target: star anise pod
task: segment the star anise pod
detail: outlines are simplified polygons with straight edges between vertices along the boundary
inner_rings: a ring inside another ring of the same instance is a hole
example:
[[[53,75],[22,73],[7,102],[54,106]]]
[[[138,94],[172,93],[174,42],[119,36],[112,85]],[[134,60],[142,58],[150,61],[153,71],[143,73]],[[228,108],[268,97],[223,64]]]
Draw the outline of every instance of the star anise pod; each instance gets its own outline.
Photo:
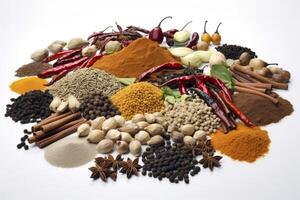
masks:
[[[113,168],[114,171],[116,171],[121,167],[121,163],[123,160],[122,155],[120,154],[116,156],[116,157],[115,159],[112,155],[108,155],[106,158],[105,163],[106,161],[108,165]]]
[[[129,158],[128,157],[127,161],[122,161],[121,164],[122,167],[120,172],[127,175],[127,178],[131,178],[132,175],[134,175],[138,176],[139,169],[141,168],[141,165],[138,164],[139,160],[138,158],[134,159],[133,161]]]
[[[95,163],[97,164],[93,167],[90,167],[89,169],[92,173],[90,177],[94,179],[95,180],[99,178],[101,178],[102,181],[106,182],[106,181],[110,174],[111,173],[108,166],[105,162],[101,162],[103,163]]]
[[[197,143],[197,145],[201,150],[202,154],[205,153],[214,153],[215,151],[211,143],[211,140],[210,140],[205,137],[201,138]]]
[[[188,153],[191,153],[193,156],[194,157],[202,154],[202,150],[198,144],[197,142],[195,145],[185,145],[183,148],[184,151]]]
[[[203,156],[203,158],[198,162],[203,165],[204,168],[209,168],[212,172],[214,168],[215,167],[219,167],[221,166],[220,161],[223,158],[220,156],[214,156],[207,153],[204,153]]]

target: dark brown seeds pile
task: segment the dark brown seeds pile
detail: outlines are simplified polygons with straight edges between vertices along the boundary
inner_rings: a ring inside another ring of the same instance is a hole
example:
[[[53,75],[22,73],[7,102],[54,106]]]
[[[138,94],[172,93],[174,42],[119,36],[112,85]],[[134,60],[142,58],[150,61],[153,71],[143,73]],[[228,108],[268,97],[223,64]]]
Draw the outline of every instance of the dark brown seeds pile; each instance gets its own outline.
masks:
[[[194,176],[200,172],[200,166],[197,164],[200,163],[205,168],[213,169],[215,167],[220,167],[221,156],[214,156],[215,151],[211,145],[210,141],[205,138],[197,142],[196,146],[185,146],[181,143],[175,143],[171,144],[168,140],[164,145],[158,146],[153,146],[147,147],[145,152],[142,155],[142,160],[144,163],[142,174],[146,176],[157,178],[161,180],[167,177],[171,183],[177,183],[180,181],[184,181],[185,183],[189,183],[189,176]],[[203,156],[199,163],[196,158],[199,156]]]
[[[224,44],[224,45],[216,47],[216,50],[224,54],[224,56],[228,59],[239,59],[240,55],[245,52],[248,52],[250,54],[251,58],[253,58],[257,57],[256,53],[251,50],[250,48],[244,47],[237,45]]]
[[[33,62],[28,64],[27,64],[20,67],[16,72],[15,76],[22,77],[31,76],[35,76],[41,73],[41,72],[46,70],[52,68],[52,65],[47,63],[37,62]]]
[[[85,119],[92,120],[100,116],[104,116],[104,117],[108,118],[112,117],[116,115],[120,115],[121,114],[118,110],[116,106],[115,107],[107,96],[102,95],[102,93],[95,93],[84,98],[84,99],[81,105],[80,110],[82,115]]]
[[[23,124],[29,123],[33,123],[46,118],[50,116],[51,112],[49,109],[49,105],[51,102],[53,98],[51,94],[50,95],[48,91],[43,92],[41,91],[35,90],[26,93],[22,95],[20,95],[17,99],[11,98],[12,104],[7,104],[6,107],[6,112],[5,117],[10,117],[16,122],[20,121]]]

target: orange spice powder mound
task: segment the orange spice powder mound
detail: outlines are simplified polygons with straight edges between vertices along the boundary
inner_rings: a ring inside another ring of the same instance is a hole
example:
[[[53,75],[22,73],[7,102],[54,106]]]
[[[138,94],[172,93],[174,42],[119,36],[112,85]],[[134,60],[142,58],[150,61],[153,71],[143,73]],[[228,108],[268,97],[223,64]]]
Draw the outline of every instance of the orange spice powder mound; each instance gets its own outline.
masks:
[[[260,157],[266,154],[269,150],[270,138],[269,140],[268,132],[257,127],[248,127],[242,124],[238,124],[237,129],[229,132],[225,135],[222,131],[218,131],[210,136],[213,138],[211,140],[212,144],[215,149],[228,156],[235,160],[250,162],[251,163],[255,161]]]
[[[101,59],[94,63],[92,67],[100,69],[112,74],[118,77],[126,78],[137,77],[142,73],[153,67],[163,64],[167,62],[176,61],[176,60],[167,49],[160,47],[158,43],[146,38],[139,38],[131,43],[130,45],[117,52],[110,55],[106,55]]]

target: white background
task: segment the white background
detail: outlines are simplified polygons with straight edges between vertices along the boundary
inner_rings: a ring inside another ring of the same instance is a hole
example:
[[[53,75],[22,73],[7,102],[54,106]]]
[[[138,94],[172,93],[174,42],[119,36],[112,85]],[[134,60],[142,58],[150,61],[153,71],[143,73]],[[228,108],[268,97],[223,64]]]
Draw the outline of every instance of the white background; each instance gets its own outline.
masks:
[[[0,7],[0,81],[1,85],[0,112],[1,133],[0,144],[0,200],[35,199],[45,200],[52,199],[103,199],[108,198],[115,199],[119,198],[142,199],[238,199],[300,199],[299,176],[300,164],[299,150],[300,144],[299,119],[299,52],[300,2],[295,0],[283,1],[263,1],[259,0],[245,1],[234,0],[228,1],[178,1],[154,0],[147,2],[140,0],[134,1],[124,0],[88,1],[90,0],[74,1],[51,0],[47,1],[33,0],[0,0]],[[149,29],[157,25],[160,19],[168,15],[172,15],[174,20],[166,20],[163,24],[163,28],[179,28],[190,19],[194,21],[187,29],[202,32],[203,21],[208,20],[208,30],[212,33],[219,22],[224,22],[219,31],[223,37],[223,42],[251,47],[262,58],[270,62],[278,62],[281,66],[290,70],[293,76],[289,91],[279,93],[292,102],[296,111],[291,116],[286,118],[279,123],[266,127],[272,141],[269,154],[264,158],[252,164],[237,162],[227,158],[223,159],[222,168],[212,173],[204,169],[198,176],[191,178],[189,186],[183,183],[177,185],[145,177],[135,178],[128,180],[121,175],[116,183],[110,181],[106,184],[99,181],[93,182],[89,177],[90,173],[87,169],[91,164],[75,169],[62,169],[50,166],[43,158],[43,153],[40,149],[34,148],[26,152],[16,149],[16,145],[22,134],[22,129],[30,127],[17,125],[8,118],[4,118],[5,104],[9,103],[9,98],[17,96],[9,91],[8,85],[15,79],[14,72],[20,65],[30,61],[29,56],[36,49],[45,47],[54,40],[59,39],[67,40],[73,37],[86,37],[94,31],[100,30],[116,21],[121,25],[138,25]]]

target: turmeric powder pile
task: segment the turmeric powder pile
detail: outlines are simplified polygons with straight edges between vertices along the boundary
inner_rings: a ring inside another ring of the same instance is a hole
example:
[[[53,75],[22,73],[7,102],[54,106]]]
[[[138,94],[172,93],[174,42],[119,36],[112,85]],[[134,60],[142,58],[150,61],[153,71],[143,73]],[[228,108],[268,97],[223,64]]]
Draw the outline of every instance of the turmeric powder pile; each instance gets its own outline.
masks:
[[[111,97],[113,104],[117,106],[119,110],[122,114],[122,116],[128,120],[132,118],[136,114],[140,114],[157,112],[161,111],[164,107],[163,95],[160,89],[153,85],[149,83],[145,82],[139,82],[126,87],[119,91]]]
[[[20,79],[19,79],[15,81],[10,85],[10,89],[15,92],[19,94],[23,94],[27,92],[35,90],[39,90],[43,91],[47,88],[44,85],[48,83],[48,81],[44,79],[41,79],[35,76],[30,76],[32,77],[28,77]]]
[[[238,124],[237,129],[233,130],[226,134],[220,131],[218,131],[212,135],[212,139],[211,141],[214,148],[224,154],[230,157],[235,160],[250,162],[254,162],[258,158],[262,156],[268,152],[269,148],[270,140],[267,131],[262,130],[258,127],[248,127],[242,124]]]

